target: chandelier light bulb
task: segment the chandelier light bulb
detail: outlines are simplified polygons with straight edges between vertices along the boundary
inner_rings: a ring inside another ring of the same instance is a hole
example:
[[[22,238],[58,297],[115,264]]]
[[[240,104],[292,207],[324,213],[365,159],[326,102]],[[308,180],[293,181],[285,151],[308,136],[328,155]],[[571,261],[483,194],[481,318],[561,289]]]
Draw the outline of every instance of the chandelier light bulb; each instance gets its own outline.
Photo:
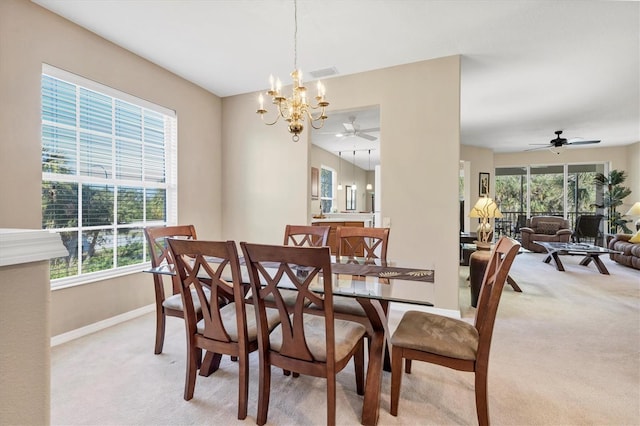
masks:
[[[329,104],[325,98],[326,89],[321,82],[317,82],[317,94],[315,98],[316,104],[310,104],[307,99],[306,88],[303,84],[303,74],[301,70],[297,68],[297,0],[294,0],[294,69],[291,74],[292,82],[292,93],[290,97],[283,96],[281,92],[282,88],[282,84],[279,78],[276,81],[274,90],[273,75],[269,77],[270,90],[265,93],[272,97],[272,102],[276,107],[276,116],[274,120],[270,122],[265,121],[264,115],[268,112],[264,107],[264,102],[262,96],[259,99],[259,107],[257,111],[264,123],[268,125],[273,125],[281,118],[288,123],[288,131],[293,134],[292,139],[296,143],[299,139],[299,134],[304,130],[304,126],[303,122],[308,120],[314,129],[319,129],[323,127],[324,121],[328,118],[325,113],[325,109]]]

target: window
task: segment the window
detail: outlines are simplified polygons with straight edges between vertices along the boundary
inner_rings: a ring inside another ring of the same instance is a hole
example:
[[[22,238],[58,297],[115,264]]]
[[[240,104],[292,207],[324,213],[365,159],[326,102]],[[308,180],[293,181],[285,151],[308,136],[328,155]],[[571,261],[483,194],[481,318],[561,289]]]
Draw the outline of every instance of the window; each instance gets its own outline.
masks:
[[[496,168],[496,200],[504,216],[503,222],[512,223],[512,230],[517,231],[523,224],[524,218],[541,215],[555,215],[562,216],[568,219],[572,230],[579,215],[588,214],[603,214],[602,210],[595,207],[602,196],[594,182],[595,175],[599,172],[604,173],[606,168],[604,163],[592,164],[534,165],[523,167],[508,167]]]
[[[321,166],[320,179],[320,202],[322,213],[328,213],[333,211],[334,193],[335,171],[325,166]]]
[[[177,120],[174,112],[67,72],[44,65],[41,80],[42,122],[42,228],[59,232],[63,243],[69,252],[68,256],[51,260],[50,275],[53,286],[84,282],[141,269],[140,265],[148,261],[143,229],[147,225],[175,224],[176,218],[176,169]]]
[[[347,185],[345,187],[345,202],[346,206],[345,210],[350,211],[356,210],[356,187],[355,186]]]

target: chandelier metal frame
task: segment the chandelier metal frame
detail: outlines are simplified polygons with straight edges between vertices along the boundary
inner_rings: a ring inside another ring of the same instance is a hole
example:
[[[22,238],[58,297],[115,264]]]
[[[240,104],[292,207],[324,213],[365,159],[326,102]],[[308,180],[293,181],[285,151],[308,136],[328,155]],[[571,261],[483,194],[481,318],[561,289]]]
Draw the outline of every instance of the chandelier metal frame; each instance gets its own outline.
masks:
[[[317,94],[315,97],[316,105],[309,104],[307,97],[307,89],[303,84],[303,73],[297,66],[297,0],[294,0],[294,69],[290,74],[293,82],[292,95],[288,98],[282,94],[282,85],[279,78],[274,82],[273,74],[270,77],[270,89],[265,93],[271,97],[272,102],[276,107],[277,116],[272,122],[265,121],[264,115],[268,112],[264,106],[264,98],[261,93],[259,97],[259,107],[256,113],[260,114],[261,118],[266,125],[273,125],[282,118],[289,123],[288,128],[289,132],[293,134],[292,139],[296,143],[299,139],[299,135],[304,129],[303,121],[307,118],[314,129],[318,129],[322,128],[327,117],[325,110],[330,103],[325,100],[325,87],[319,80],[317,83]],[[315,110],[319,110],[317,114],[313,115]],[[318,121],[319,125],[315,125]]]

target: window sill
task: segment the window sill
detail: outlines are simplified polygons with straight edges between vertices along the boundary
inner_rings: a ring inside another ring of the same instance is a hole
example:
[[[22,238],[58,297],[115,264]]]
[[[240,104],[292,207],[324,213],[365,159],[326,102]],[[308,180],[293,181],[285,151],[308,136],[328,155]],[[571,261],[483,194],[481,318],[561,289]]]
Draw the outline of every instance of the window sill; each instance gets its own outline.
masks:
[[[150,261],[146,263],[128,266],[116,269],[105,271],[101,271],[80,276],[76,276],[56,279],[51,281],[51,290],[53,291],[60,290],[83,285],[112,279],[128,275],[139,273],[151,267]]]

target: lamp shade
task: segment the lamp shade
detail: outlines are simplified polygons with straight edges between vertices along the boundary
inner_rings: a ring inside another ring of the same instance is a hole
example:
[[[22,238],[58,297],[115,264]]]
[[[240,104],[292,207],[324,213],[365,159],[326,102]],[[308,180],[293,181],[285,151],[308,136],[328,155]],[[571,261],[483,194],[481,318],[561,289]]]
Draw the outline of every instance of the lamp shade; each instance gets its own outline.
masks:
[[[487,197],[481,197],[476,203],[470,212],[468,217],[475,218],[480,218],[484,219],[491,218],[502,218],[503,216],[497,205],[491,198]]]
[[[640,216],[640,202],[636,202],[625,215],[628,216]]]

